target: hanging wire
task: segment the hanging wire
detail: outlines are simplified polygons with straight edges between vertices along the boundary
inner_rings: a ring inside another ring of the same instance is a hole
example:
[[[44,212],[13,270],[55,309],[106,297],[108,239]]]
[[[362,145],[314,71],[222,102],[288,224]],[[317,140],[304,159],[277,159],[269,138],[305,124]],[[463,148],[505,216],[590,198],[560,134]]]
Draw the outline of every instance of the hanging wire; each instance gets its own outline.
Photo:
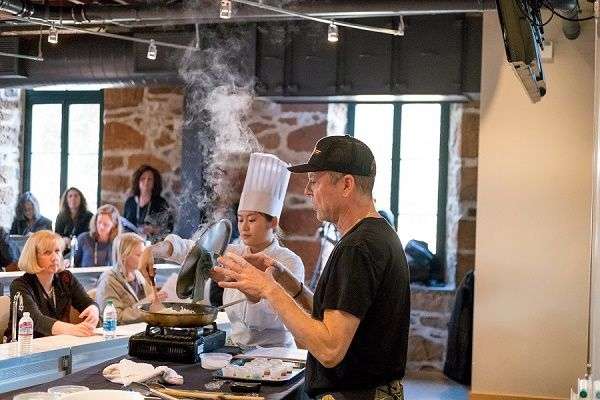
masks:
[[[330,25],[332,20],[323,18],[315,17],[309,15],[288,10],[278,7],[271,6],[265,4],[247,0],[230,0],[233,2],[271,11],[278,13],[314,21]],[[401,35],[398,30],[370,26],[340,21],[335,21],[335,25],[356,29],[399,36]]]
[[[82,28],[64,25],[60,25],[57,29],[68,31],[81,33],[127,41],[149,45],[152,39],[146,39],[99,31],[94,31]],[[11,16],[11,19],[19,20],[21,21],[49,27],[54,24],[50,21],[37,18],[30,18],[15,16]],[[155,40],[154,43],[157,46],[187,50],[198,51],[198,49],[191,46],[165,42]]]

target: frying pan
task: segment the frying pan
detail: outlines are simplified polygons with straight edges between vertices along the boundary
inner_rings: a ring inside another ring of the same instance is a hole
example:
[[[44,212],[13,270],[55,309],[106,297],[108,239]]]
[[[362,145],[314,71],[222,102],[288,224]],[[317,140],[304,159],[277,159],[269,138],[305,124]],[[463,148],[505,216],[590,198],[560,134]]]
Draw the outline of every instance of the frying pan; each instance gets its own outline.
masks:
[[[209,277],[209,273],[215,262],[216,256],[221,255],[225,250],[230,239],[232,230],[231,221],[222,219],[207,226],[200,235],[200,237],[188,254],[180,270],[177,281],[176,288],[177,296],[182,299],[192,297],[193,302],[200,302],[204,297],[204,286],[205,282]]]
[[[164,306],[178,311],[182,309],[194,311],[194,314],[181,314],[153,312],[148,311],[151,304],[144,304],[139,306],[143,320],[150,325],[164,327],[175,327],[184,328],[199,327],[208,325],[215,321],[218,312],[230,306],[246,301],[246,299],[241,299],[228,303],[222,306],[218,307],[194,303],[168,302],[163,303]]]

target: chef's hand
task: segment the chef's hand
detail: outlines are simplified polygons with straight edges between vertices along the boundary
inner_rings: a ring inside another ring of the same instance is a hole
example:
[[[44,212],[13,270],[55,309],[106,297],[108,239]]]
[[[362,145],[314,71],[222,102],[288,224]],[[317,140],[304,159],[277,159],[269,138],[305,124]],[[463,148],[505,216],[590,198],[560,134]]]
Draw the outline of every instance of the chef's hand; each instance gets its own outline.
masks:
[[[265,272],[269,267],[274,278],[290,295],[294,296],[298,291],[300,287],[300,283],[293,274],[278,261],[262,253],[244,255],[244,259],[257,268]]]
[[[84,321],[80,323],[89,325],[92,329],[92,330],[97,326],[99,319],[99,311],[97,307],[97,306],[92,304],[85,309],[84,310],[80,315],[80,319],[84,319]]]
[[[234,288],[241,291],[252,300],[265,298],[268,292],[278,285],[273,276],[274,268],[269,266],[264,272],[256,268],[243,258],[233,253],[228,252],[223,256],[218,258],[218,263],[223,266],[214,268],[217,273],[223,273],[229,281],[223,281],[219,282],[219,286],[225,288]]]
[[[156,293],[156,294],[159,301],[163,301],[167,299],[168,295],[166,291],[161,290]],[[155,298],[154,293],[152,293],[146,297],[147,301],[151,303],[154,302]]]
[[[142,255],[140,259],[138,268],[148,282],[155,286],[155,281],[154,279],[155,275],[154,260],[154,256],[152,250],[152,246],[148,246],[144,248]]]

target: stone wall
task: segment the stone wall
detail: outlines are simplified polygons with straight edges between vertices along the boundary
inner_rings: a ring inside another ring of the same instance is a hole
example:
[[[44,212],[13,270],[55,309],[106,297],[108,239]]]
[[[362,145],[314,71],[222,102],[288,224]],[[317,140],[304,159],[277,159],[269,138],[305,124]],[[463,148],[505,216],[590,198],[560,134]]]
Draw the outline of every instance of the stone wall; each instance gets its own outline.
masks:
[[[24,103],[21,90],[13,89],[0,89],[0,226],[9,229],[14,215],[15,204],[20,191],[21,169],[20,162],[23,139],[22,131],[23,111]]]
[[[448,282],[459,284],[467,272],[475,268],[475,246],[477,190],[478,141],[479,135],[479,102],[451,105],[450,121],[448,183],[447,224],[447,238],[446,242]]]
[[[277,155],[283,160],[292,164],[305,162],[312,152],[317,141],[328,134],[328,129],[337,132],[344,123],[333,124],[329,121],[328,116],[330,109],[327,104],[278,104],[259,101],[255,103],[249,121],[249,125],[266,151]],[[309,283],[319,254],[319,244],[316,235],[319,224],[315,217],[310,200],[303,194],[306,181],[306,174],[292,174],[280,223],[284,233],[284,244],[302,257],[305,267],[305,280]]]
[[[142,164],[149,164],[160,171],[163,179],[163,196],[171,202],[181,190],[180,174],[181,156],[181,129],[183,114],[183,90],[179,88],[163,87],[140,87],[121,89],[106,89],[104,97],[104,130],[101,184],[101,203],[111,203],[122,209],[124,202],[130,194],[132,173]]]
[[[448,333],[447,326],[453,307],[455,292],[453,288],[460,283],[468,271],[474,269],[477,186],[477,166],[479,122],[479,102],[462,104],[452,104],[450,110],[449,151],[446,236],[446,270],[447,288],[441,290],[413,285],[412,289],[411,320],[411,328],[409,342],[408,368],[413,370],[424,369],[442,369],[445,359]]]

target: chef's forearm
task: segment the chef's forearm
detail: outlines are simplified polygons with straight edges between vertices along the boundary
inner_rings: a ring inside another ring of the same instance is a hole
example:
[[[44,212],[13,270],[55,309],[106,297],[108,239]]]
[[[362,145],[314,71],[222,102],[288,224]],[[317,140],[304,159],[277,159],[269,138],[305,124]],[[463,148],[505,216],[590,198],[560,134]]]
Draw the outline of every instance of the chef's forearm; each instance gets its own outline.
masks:
[[[152,255],[156,258],[166,258],[171,257],[171,256],[173,252],[173,248],[172,244],[168,241],[162,241],[157,243],[150,246],[151,252],[152,250]]]

